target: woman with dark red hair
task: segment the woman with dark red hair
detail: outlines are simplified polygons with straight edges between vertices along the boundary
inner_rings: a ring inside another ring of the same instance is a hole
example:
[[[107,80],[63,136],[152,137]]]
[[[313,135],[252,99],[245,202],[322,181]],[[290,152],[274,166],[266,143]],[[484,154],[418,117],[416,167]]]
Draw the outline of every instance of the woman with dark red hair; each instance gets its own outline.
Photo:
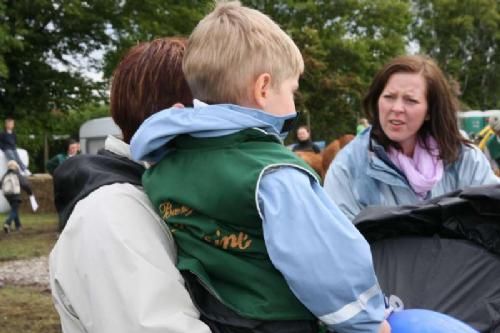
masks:
[[[444,74],[435,62],[429,57],[416,55],[398,57],[391,60],[377,73],[363,101],[364,112],[369,116],[372,126],[361,133],[343,149],[336,156],[325,177],[325,190],[349,219],[353,220],[366,206],[398,206],[418,203],[465,187],[499,183],[483,153],[464,138],[459,131],[457,118],[458,102]]]
[[[139,44],[132,48],[125,56],[114,72],[111,91],[111,115],[122,131],[123,138],[107,137],[104,149],[97,155],[80,155],[69,159],[56,170],[54,177],[55,201],[61,220],[63,230],[50,256],[50,282],[56,308],[60,316],[63,333],[88,332],[209,332],[208,327],[198,319],[199,314],[186,291],[182,277],[176,268],[176,249],[170,232],[152,207],[141,186],[141,178],[146,167],[131,160],[128,142],[141,123],[150,115],[178,103],[191,105],[192,97],[183,75],[181,66],[186,44],[185,39],[167,38]]]

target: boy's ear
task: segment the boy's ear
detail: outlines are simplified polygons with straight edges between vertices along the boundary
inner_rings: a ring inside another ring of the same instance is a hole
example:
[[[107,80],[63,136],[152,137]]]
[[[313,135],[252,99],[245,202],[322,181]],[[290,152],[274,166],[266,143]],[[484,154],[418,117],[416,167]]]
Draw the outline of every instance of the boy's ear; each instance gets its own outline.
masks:
[[[253,95],[256,106],[260,109],[264,109],[268,102],[269,92],[271,89],[271,75],[268,73],[263,73],[258,76],[254,84]]]

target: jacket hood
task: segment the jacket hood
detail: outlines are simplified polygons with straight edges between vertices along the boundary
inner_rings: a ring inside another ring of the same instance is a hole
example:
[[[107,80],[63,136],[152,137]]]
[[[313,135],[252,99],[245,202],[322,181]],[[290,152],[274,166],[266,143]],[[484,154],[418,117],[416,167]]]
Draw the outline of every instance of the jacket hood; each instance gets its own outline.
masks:
[[[97,155],[79,155],[69,158],[54,171],[54,199],[56,208],[59,214],[60,223],[59,227],[62,230],[66,224],[76,204],[92,192],[102,186],[117,183],[128,183],[139,186],[141,185],[141,178],[144,171],[145,170],[143,166],[127,158],[102,149]]]
[[[194,108],[172,108],[161,111],[146,119],[132,138],[130,147],[133,159],[151,162],[157,162],[170,151],[166,145],[179,135],[188,134],[194,137],[214,137],[228,135],[247,128],[260,128],[268,133],[284,139],[292,126],[296,117],[296,113],[285,116],[275,116],[259,110],[229,104],[209,105],[196,101]]]

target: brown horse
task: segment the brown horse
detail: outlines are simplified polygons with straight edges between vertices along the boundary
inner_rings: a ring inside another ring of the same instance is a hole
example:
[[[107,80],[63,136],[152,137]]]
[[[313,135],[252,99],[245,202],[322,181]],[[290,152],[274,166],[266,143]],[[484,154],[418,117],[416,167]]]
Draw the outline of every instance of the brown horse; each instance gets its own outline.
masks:
[[[299,151],[295,153],[303,159],[319,174],[322,179],[324,179],[329,166],[337,153],[346,145],[353,140],[355,136],[351,134],[346,134],[337,139],[333,141],[319,154],[311,152],[301,152]]]
[[[322,178],[324,177],[323,162],[322,154],[318,153],[301,151],[297,151],[296,154],[300,157],[314,169],[320,176]]]
[[[322,151],[323,159],[323,160],[322,164],[323,168],[325,175],[331,163],[335,157],[338,152],[351,141],[353,140],[355,136],[351,134],[347,134],[340,137],[340,138],[333,141]]]

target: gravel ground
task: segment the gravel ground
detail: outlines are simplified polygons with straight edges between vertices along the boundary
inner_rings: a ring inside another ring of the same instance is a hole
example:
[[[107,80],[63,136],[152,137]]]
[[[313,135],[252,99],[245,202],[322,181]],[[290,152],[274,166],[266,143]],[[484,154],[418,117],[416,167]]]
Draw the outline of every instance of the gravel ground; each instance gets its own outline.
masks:
[[[27,260],[19,260],[3,262],[0,262],[0,285],[4,284],[5,285],[9,284],[18,285],[36,285],[49,289],[48,257],[44,256]]]

